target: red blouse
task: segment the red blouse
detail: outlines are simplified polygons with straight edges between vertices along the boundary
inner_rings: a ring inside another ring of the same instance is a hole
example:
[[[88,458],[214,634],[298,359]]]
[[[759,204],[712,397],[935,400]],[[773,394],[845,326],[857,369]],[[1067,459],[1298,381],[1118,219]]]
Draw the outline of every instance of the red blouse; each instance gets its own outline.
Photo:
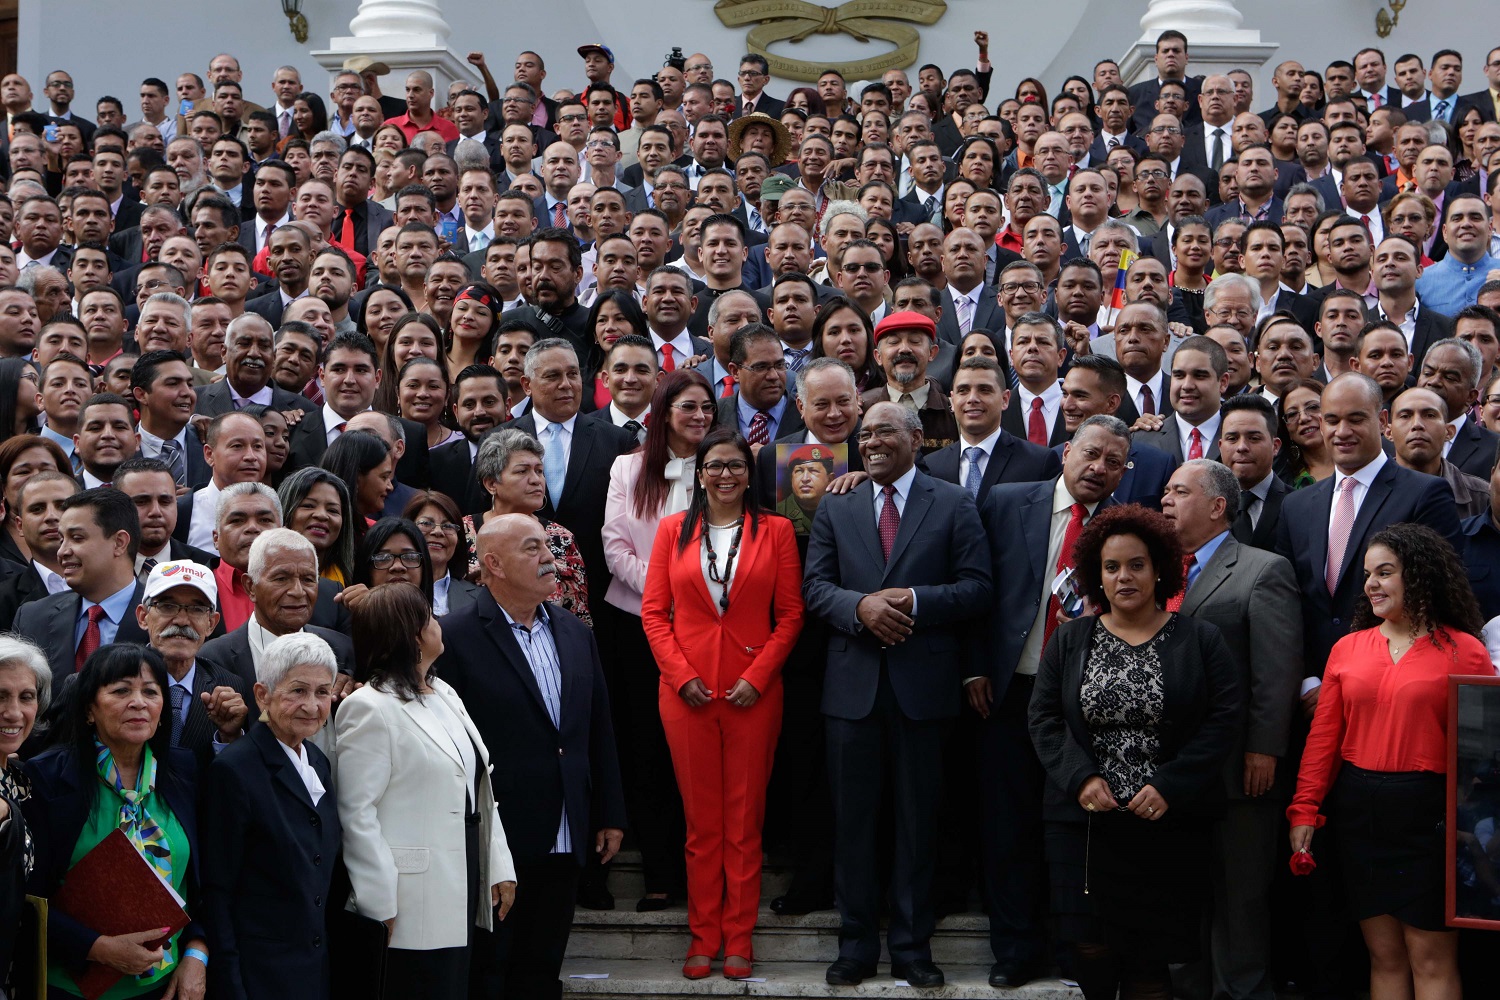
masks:
[[[1343,637],[1330,654],[1298,777],[1296,793],[1286,813],[1291,824],[1321,827],[1326,819],[1318,812],[1342,762],[1373,771],[1446,773],[1447,758],[1448,675],[1453,674],[1492,676],[1496,672],[1482,641],[1465,633],[1444,632],[1442,646],[1435,645],[1431,637],[1420,637],[1398,662],[1391,662],[1386,638],[1375,627]]]

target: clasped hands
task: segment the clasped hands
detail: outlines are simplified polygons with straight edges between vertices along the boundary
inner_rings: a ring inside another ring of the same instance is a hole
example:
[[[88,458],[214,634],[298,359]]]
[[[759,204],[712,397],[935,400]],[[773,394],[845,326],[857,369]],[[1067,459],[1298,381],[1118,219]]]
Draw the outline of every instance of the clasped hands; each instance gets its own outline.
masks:
[[[858,604],[856,612],[859,622],[885,646],[893,646],[902,642],[911,635],[913,622],[911,615],[914,598],[912,591],[905,588],[889,588],[863,596]]]
[[[707,688],[701,678],[693,677],[679,689],[679,695],[690,707],[699,708],[707,705],[715,698],[715,693]],[[760,692],[743,677],[738,679],[729,692],[722,699],[737,707],[747,708],[752,706],[759,700]]]
[[[1081,807],[1090,812],[1101,812],[1119,809],[1119,804],[1103,776],[1095,775],[1087,780],[1078,794],[1078,801]],[[1168,804],[1154,786],[1148,784],[1143,786],[1124,808],[1138,817],[1150,821],[1160,820],[1168,810]]]

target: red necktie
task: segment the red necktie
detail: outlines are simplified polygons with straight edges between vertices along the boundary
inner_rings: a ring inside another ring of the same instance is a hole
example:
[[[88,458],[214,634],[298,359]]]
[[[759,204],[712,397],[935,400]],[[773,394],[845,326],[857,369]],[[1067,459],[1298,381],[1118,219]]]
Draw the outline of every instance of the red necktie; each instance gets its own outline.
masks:
[[[95,604],[87,609],[87,623],[77,648],[75,659],[75,672],[81,670],[88,657],[101,646],[101,634],[99,622],[106,615],[103,606]]]
[[[1366,230],[1368,236],[1371,232],[1371,220],[1370,216],[1366,214],[1361,214],[1360,220]]]
[[[884,501],[878,523],[878,533],[884,558],[889,560],[899,529],[900,514],[895,501],[895,485],[882,486]]]
[[[344,250],[353,251],[355,242],[353,213],[352,209],[346,208],[339,236],[336,241]]]
[[[1142,397],[1141,410],[1142,415],[1154,415],[1156,412],[1154,401],[1154,395],[1149,385],[1143,385],[1141,392]]]
[[[1183,604],[1187,587],[1187,575],[1195,557],[1193,554],[1183,554],[1183,585],[1181,590],[1175,595],[1167,600],[1165,608],[1170,612],[1179,612]]]
[[[1028,421],[1027,437],[1030,442],[1039,446],[1046,447],[1048,439],[1043,411],[1043,400],[1039,397],[1034,397],[1030,404],[1030,410]]]
[[[731,398],[734,394],[737,381],[733,375],[726,375],[723,380],[723,388],[721,394],[721,398]]]
[[[1054,576],[1073,566],[1073,549],[1082,530],[1088,509],[1082,504],[1075,502],[1070,509],[1070,517],[1059,553]],[[1044,646],[1051,637],[1057,626],[1057,615],[1061,607],[1058,597],[1054,594],[1049,598],[1044,627]]]
[[[752,418],[747,437],[747,442],[753,446],[758,444],[765,445],[769,439],[769,428],[770,418],[768,413],[764,411],[757,411]]]
[[[662,359],[662,371],[669,372],[675,371],[676,366],[674,358],[674,350],[671,344],[665,342],[661,345]]]
[[[553,222],[553,226],[557,228],[566,228],[567,224],[565,216],[565,206],[561,201],[554,205],[552,214]]]
[[[1203,458],[1202,435],[1199,429],[1195,427],[1191,432],[1189,449],[1187,454],[1188,460],[1195,460]]]

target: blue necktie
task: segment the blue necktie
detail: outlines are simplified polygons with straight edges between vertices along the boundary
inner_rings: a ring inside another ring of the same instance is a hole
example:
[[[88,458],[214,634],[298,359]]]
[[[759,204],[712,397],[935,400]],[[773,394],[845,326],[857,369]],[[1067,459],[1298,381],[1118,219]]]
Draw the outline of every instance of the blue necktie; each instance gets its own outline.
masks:
[[[1450,101],[1448,99],[1444,99],[1437,104],[1433,110],[1433,116],[1434,120],[1441,120],[1446,122],[1446,116]]]
[[[553,423],[548,425],[544,453],[544,471],[547,491],[554,511],[559,507],[566,471],[566,457],[563,450],[562,433],[562,425]]]
[[[964,449],[964,456],[969,463],[968,470],[964,485],[969,495],[977,501],[983,474],[980,468],[980,460],[985,454],[982,448],[975,446]]]

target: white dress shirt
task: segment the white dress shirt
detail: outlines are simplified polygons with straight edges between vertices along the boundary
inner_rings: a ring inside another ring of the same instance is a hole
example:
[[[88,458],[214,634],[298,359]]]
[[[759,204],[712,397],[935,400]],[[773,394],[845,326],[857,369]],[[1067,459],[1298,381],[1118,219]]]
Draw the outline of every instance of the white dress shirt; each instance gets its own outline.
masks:
[[[1192,432],[1196,429],[1201,436],[1202,457],[1207,458],[1213,442],[1217,439],[1221,418],[1220,412],[1216,411],[1200,424],[1195,425],[1174,411],[1172,417],[1177,423],[1181,454],[1180,458],[1185,462],[1188,458],[1188,453],[1191,443]]]
[[[1212,168],[1213,162],[1215,138],[1214,132],[1216,128],[1222,130],[1222,152],[1224,161],[1231,159],[1234,155],[1232,140],[1232,123],[1226,123],[1221,126],[1214,126],[1204,121],[1203,126],[1203,135],[1205,159],[1204,163]]]
[[[164,440],[147,430],[142,423],[138,428],[140,439],[140,451],[143,456],[151,458],[160,458]],[[173,440],[174,440],[182,451],[186,464],[186,425],[182,428]]]
[[[1047,431],[1049,441],[1059,415],[1062,392],[1060,383],[1053,382],[1039,395],[1031,392],[1024,383],[1019,383],[1016,390],[1020,400],[1021,420],[1024,427],[1028,425],[1033,399],[1040,398],[1042,402],[1041,411]]]
[[[292,221],[289,210],[280,218],[271,223],[267,222],[257,214],[254,218],[255,234],[255,252],[266,248],[269,229],[282,227]]]
[[[1046,559],[1044,563],[1043,586],[1040,602],[1015,670],[1016,674],[1033,676],[1037,673],[1045,635],[1045,619],[1049,608],[1056,567],[1075,499],[1068,491],[1063,477],[1059,476],[1054,489]],[[1086,505],[1088,517],[1092,517],[1097,507],[1097,503]]]
[[[294,750],[278,739],[278,744],[291,760],[294,770],[305,786],[314,805],[318,804],[326,791],[310,761],[304,744]]]
[[[1149,385],[1153,398],[1153,411],[1161,415],[1168,407],[1168,385],[1163,372],[1159,370],[1148,380],[1143,382],[1135,379],[1126,373],[1127,391],[1137,408],[1138,413],[1144,413],[1143,404],[1142,389]]]
[[[221,489],[211,480],[207,485],[195,492],[187,540],[187,544],[207,551],[215,555],[219,554],[213,538],[216,523],[217,501]]]
[[[959,440],[960,456],[960,463],[958,483],[962,485],[967,482],[971,464],[968,449],[978,447],[983,453],[977,457],[978,471],[981,479],[985,473],[994,449],[1002,433],[1001,428],[997,427],[995,431],[980,441],[971,441],[961,431]]]
[[[664,338],[654,331],[649,332],[655,349],[659,366],[663,366],[664,358],[662,347],[663,343],[668,343],[672,346],[674,367],[683,367],[688,359],[693,356],[693,351],[690,331],[685,329],[670,340]]]
[[[65,592],[69,589],[65,578],[33,559],[31,564],[41,579],[48,594],[53,595]]]

